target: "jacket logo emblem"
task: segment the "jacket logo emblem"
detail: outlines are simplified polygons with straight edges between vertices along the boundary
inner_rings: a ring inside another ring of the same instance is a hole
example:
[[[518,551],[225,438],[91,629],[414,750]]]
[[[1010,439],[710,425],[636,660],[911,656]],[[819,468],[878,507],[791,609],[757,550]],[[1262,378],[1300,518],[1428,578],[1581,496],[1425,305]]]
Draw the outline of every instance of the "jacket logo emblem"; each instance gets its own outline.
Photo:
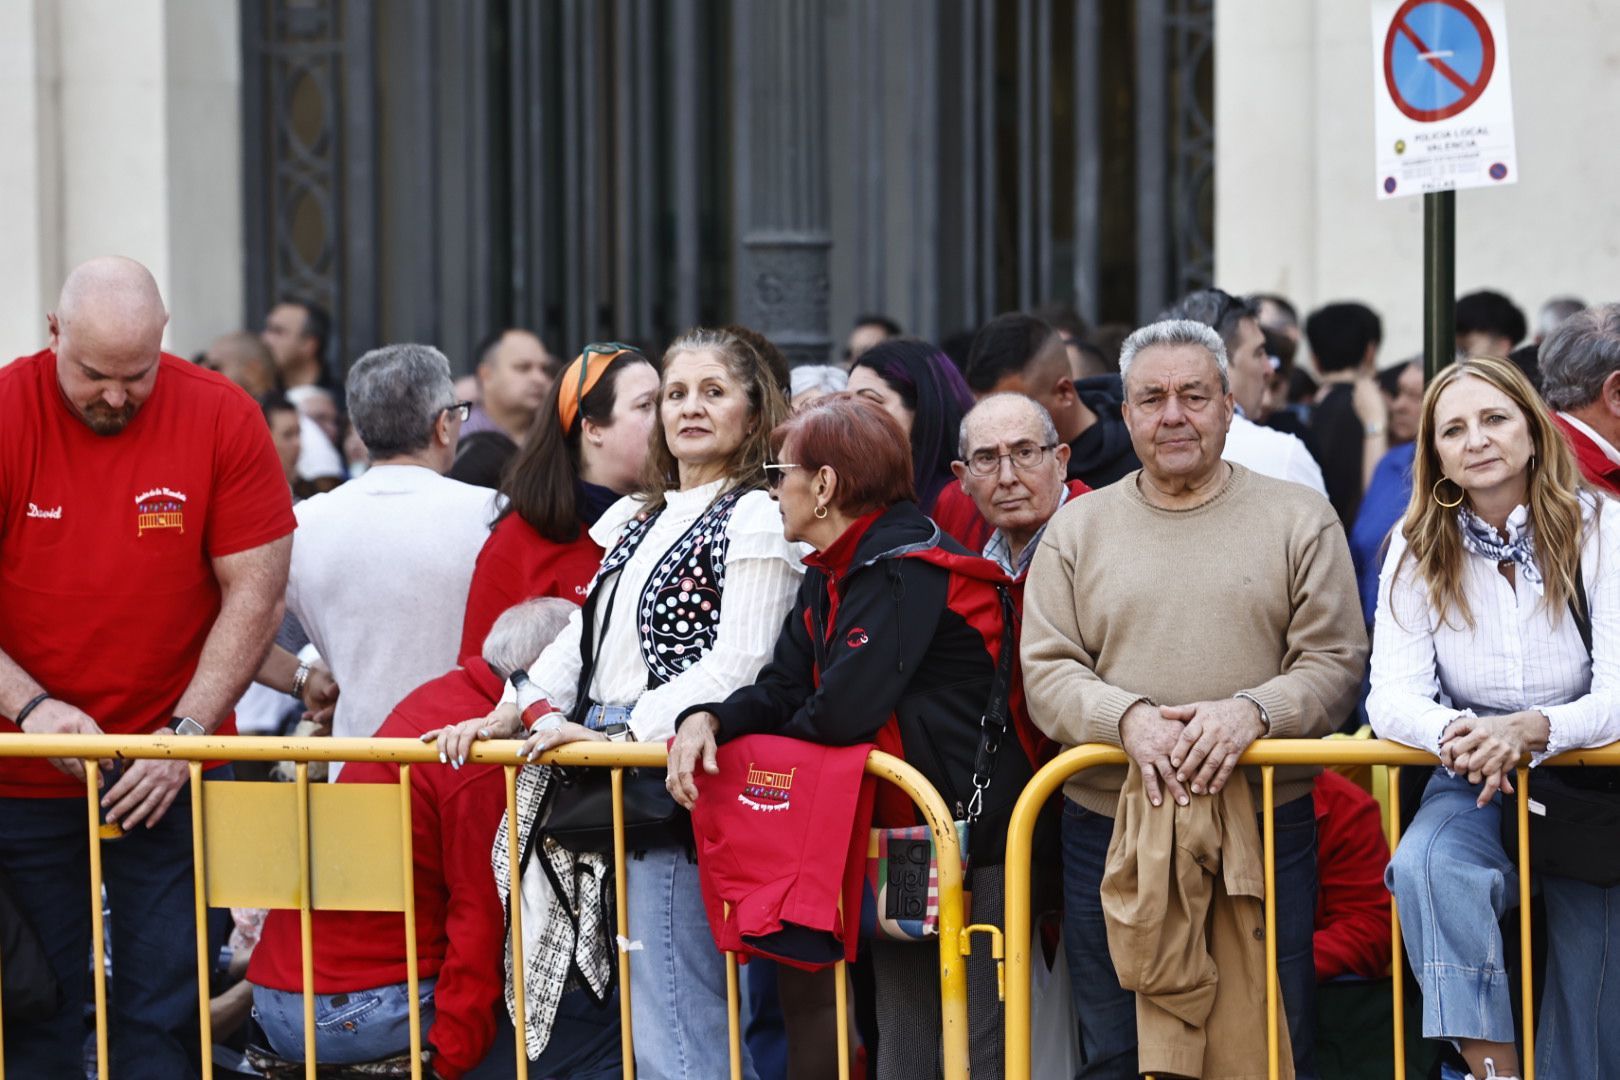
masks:
[[[26,517],[31,518],[60,520],[64,514],[62,506],[48,509],[42,508],[30,501],[27,510]]]
[[[135,497],[137,513],[137,537],[143,537],[147,531],[174,529],[184,535],[184,508],[187,497],[184,493],[160,486]]]
[[[741,803],[758,812],[776,812],[788,809],[790,805],[790,794],[797,769],[781,772],[760,769],[750,762],[745,785],[738,798]]]
[[[846,637],[846,645],[852,649],[862,647],[870,641],[866,631],[860,627],[855,627],[849,631]]]

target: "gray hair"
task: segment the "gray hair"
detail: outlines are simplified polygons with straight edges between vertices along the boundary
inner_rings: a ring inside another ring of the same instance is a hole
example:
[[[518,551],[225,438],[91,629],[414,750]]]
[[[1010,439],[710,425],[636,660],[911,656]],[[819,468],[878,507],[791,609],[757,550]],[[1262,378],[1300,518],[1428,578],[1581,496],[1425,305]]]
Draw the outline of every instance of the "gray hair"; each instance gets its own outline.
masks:
[[[958,457],[965,460],[969,454],[968,435],[968,427],[970,418],[987,404],[998,401],[1015,400],[1022,402],[1035,414],[1041,428],[1043,443],[1049,445],[1055,445],[1061,441],[1050,413],[1038,402],[1024,394],[1012,392],[1001,392],[987,395],[979,400],[964,416],[959,427]]]
[[[481,655],[493,670],[504,678],[516,670],[530,666],[563,629],[572,613],[580,609],[573,602],[557,597],[540,597],[523,602],[508,609],[496,620],[483,642]]]
[[[829,365],[802,365],[792,369],[790,373],[790,396],[795,397],[802,393],[817,391],[828,394],[846,390],[849,374],[842,368]]]
[[[1572,315],[1544,340],[1538,353],[1543,397],[1552,409],[1565,411],[1585,406],[1599,397],[1605,379],[1620,368],[1620,304],[1611,303],[1592,307]]]
[[[347,382],[347,408],[354,426],[374,461],[422,450],[430,445],[433,427],[442,411],[456,400],[448,360],[442,352],[428,345],[403,344],[383,347],[364,354],[349,371]]]
[[[1219,334],[1205,323],[1190,319],[1167,319],[1139,328],[1129,335],[1121,346],[1119,367],[1122,383],[1127,379],[1130,366],[1139,352],[1150,347],[1169,347],[1187,345],[1200,346],[1210,353],[1218,371],[1222,393],[1229,392],[1228,358],[1225,346]]]

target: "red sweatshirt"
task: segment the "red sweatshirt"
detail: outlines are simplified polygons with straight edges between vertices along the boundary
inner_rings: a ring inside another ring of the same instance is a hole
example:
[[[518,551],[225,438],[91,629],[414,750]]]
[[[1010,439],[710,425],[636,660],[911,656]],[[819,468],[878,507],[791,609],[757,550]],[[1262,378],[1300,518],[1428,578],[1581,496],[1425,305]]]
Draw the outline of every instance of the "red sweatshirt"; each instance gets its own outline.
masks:
[[[436,762],[411,767],[412,823],[419,978],[437,977],[434,1021],[428,1040],[436,1051],[436,1069],[448,1080],[455,1080],[483,1059],[493,1042],[504,983],[505,923],[490,864],[491,847],[505,804],[503,776],[498,766],[467,765],[458,771]],[[407,976],[402,914],[321,910],[313,913],[315,992],[326,995],[406,982]],[[379,737],[411,738],[455,720],[486,714],[499,699],[503,683],[482,659],[464,659],[464,666],[421,686],[402,701],[375,734]],[[251,983],[296,993],[302,990],[299,921],[297,911],[271,911],[247,973]],[[339,783],[398,783],[398,765],[366,762],[346,765]]]
[[[867,837],[871,825],[874,782],[863,774],[871,743],[834,747],[781,736],[754,734],[728,741],[717,750],[718,775],[696,774],[700,795],[692,814],[701,885],[713,939],[721,949],[770,957],[811,971],[856,955]]]
[[[1317,979],[1323,981],[1347,974],[1377,979],[1388,973],[1391,959],[1390,899],[1382,880],[1390,858],[1376,799],[1341,774],[1327,769],[1317,776],[1313,788],[1317,826],[1318,897],[1315,921],[1314,956]]]
[[[590,537],[583,522],[577,540],[562,545],[542,537],[518,515],[511,512],[496,525],[477,558],[467,600],[459,655],[464,658],[481,656],[484,639],[498,617],[515,604],[539,597],[558,597],[582,606],[589,583],[601,563],[603,551]]]

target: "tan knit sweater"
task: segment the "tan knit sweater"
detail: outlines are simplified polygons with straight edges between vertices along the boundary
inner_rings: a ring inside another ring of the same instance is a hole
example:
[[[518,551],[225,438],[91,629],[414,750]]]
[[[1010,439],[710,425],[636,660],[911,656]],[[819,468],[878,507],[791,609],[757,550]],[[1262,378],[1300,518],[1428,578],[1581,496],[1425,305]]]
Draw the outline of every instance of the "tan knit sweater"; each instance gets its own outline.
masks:
[[[1304,486],[1262,476],[1233,464],[1231,478],[1213,499],[1189,511],[1155,509],[1140,495],[1137,473],[1067,504],[1049,522],[1026,583],[1021,656],[1028,710],[1037,727],[1066,746],[1097,742],[1120,745],[1120,717],[1137,700],[1176,706],[1248,692],[1264,705],[1276,738],[1320,737],[1339,727],[1354,705],[1368,651],[1355,578],[1344,532],[1328,501]],[[1112,767],[1086,770],[1067,781],[1064,793],[1092,811],[1113,816],[1125,771]],[[1314,768],[1277,769],[1277,805],[1307,793]]]

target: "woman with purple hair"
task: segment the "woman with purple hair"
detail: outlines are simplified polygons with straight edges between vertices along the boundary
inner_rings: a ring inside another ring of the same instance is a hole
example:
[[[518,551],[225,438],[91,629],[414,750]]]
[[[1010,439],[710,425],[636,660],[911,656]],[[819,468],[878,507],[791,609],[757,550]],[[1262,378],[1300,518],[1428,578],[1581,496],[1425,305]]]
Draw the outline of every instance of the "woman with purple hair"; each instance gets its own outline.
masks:
[[[937,346],[917,338],[901,337],[887,339],[858,356],[850,372],[847,389],[875,402],[896,419],[909,435],[918,503],[925,514],[931,513],[941,491],[954,480],[950,464],[956,456],[961,421],[975,401],[959,370]]]

